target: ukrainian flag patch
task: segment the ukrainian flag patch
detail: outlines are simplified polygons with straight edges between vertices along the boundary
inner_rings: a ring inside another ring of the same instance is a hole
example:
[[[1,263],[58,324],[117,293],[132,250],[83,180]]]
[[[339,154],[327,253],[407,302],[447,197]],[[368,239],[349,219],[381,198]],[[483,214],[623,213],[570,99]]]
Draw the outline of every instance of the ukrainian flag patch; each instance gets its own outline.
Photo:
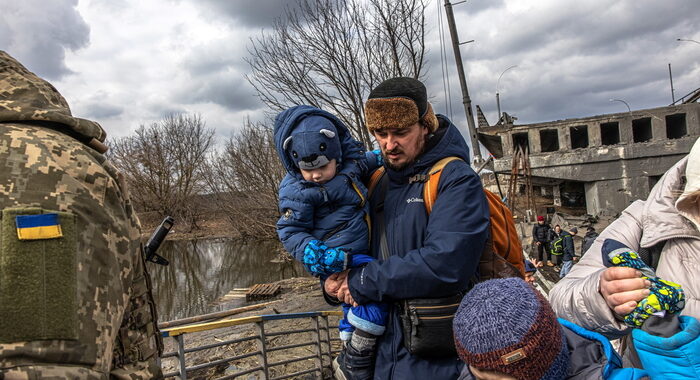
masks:
[[[19,240],[33,240],[50,239],[62,237],[63,235],[59,221],[58,214],[54,213],[47,213],[49,214],[25,215],[17,215],[15,218],[17,233]]]

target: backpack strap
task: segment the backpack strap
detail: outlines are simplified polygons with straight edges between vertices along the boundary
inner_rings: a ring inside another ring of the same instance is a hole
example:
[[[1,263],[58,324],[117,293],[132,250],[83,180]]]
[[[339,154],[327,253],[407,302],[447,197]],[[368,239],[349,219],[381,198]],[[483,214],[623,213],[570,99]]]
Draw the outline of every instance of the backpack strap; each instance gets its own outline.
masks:
[[[442,159],[435,164],[431,168],[428,173],[428,177],[423,189],[423,193],[424,205],[428,214],[430,214],[433,206],[437,198],[439,181],[441,173],[444,167],[449,163],[456,160],[462,160],[459,157],[451,156]]]
[[[371,199],[376,189],[379,192],[374,196],[378,197],[378,203],[374,210],[374,222],[379,229],[380,254],[382,259],[386,260],[390,256],[386,234],[386,226],[384,220],[384,203],[388,186],[388,180],[385,175],[384,177],[385,171],[383,165],[374,171],[371,175],[367,185],[368,193],[367,200]],[[368,225],[371,226],[369,215],[366,215]],[[372,229],[370,228],[370,239],[372,234]]]
[[[368,191],[368,195],[367,198],[370,198],[376,187],[382,178],[385,172],[385,168],[383,166],[379,166],[371,175],[367,186]]]

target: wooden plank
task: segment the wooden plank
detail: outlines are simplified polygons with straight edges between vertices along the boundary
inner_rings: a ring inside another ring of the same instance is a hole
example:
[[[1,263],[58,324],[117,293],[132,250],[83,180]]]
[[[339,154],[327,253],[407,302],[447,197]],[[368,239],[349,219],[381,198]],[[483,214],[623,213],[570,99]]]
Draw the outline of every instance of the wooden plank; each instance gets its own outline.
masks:
[[[246,298],[248,301],[257,300],[268,298],[277,295],[280,291],[280,284],[255,284],[249,288],[249,289],[246,293]]]
[[[236,308],[230,310],[200,315],[183,319],[165,322],[158,324],[158,327],[162,329],[172,327],[179,326],[187,324],[200,322],[213,319],[225,317],[250,311],[261,309],[281,300],[277,300],[259,304]]]

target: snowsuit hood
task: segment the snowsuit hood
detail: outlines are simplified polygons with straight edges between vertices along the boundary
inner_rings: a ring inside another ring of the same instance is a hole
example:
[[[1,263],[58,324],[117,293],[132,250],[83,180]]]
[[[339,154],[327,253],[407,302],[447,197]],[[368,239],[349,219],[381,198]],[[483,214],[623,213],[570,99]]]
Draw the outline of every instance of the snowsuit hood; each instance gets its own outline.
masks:
[[[306,105],[300,105],[288,109],[280,113],[275,119],[274,134],[275,144],[279,157],[288,173],[298,179],[303,180],[301,173],[291,154],[291,147],[298,150],[299,160],[322,154],[317,148],[321,142],[326,142],[330,150],[333,150],[336,144],[330,142],[336,139],[340,143],[337,148],[340,152],[334,153],[328,159],[336,158],[339,165],[348,160],[361,160],[364,156],[362,145],[352,137],[346,126],[335,116],[318,108]],[[304,131],[297,131],[300,122],[307,118],[309,122]],[[330,139],[327,135],[320,132],[321,129],[327,129],[336,135]],[[320,133],[311,135],[312,131],[306,129],[314,124]],[[329,127],[320,117],[331,122]]]
[[[101,153],[105,152],[107,148],[103,143],[106,138],[106,133],[98,123],[72,116],[70,109],[66,101],[53,85],[40,78],[28,70],[20,63],[4,51],[0,50],[0,123],[17,123],[30,122],[50,127],[77,139]]]

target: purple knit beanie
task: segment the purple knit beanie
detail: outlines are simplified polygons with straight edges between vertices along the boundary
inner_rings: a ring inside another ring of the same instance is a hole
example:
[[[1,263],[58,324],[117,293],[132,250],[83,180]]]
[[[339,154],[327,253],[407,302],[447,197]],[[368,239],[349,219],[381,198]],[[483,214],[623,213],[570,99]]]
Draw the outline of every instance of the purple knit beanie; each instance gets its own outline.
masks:
[[[463,299],[454,319],[454,338],[458,354],[465,363],[481,370],[495,371],[511,375],[521,380],[558,380],[566,378],[569,361],[569,351],[560,325],[548,301],[536,290],[520,278],[505,278],[490,280],[476,285]]]

